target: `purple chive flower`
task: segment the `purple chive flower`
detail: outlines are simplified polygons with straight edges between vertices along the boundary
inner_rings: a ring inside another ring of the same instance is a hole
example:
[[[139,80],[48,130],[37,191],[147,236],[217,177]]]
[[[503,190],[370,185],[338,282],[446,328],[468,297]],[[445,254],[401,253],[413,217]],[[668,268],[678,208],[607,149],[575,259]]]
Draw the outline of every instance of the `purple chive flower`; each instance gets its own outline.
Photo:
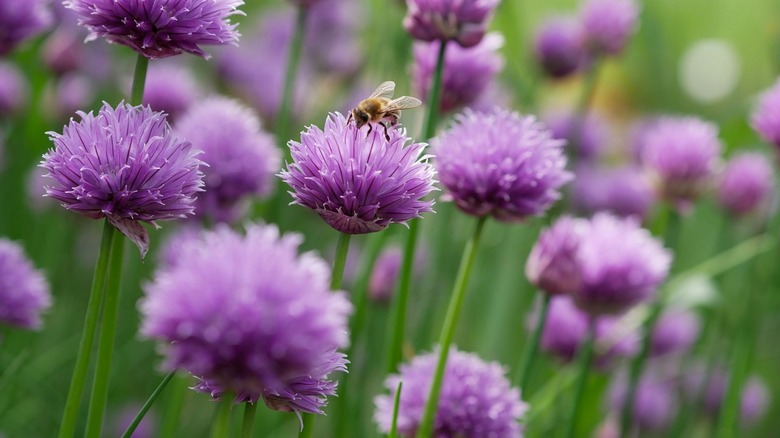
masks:
[[[468,109],[456,116],[452,126],[430,141],[437,156],[437,165],[441,181],[446,189],[444,200],[453,200],[459,208],[468,214],[479,216],[491,215],[501,221],[519,221],[535,215],[541,215],[561,196],[559,189],[571,179],[571,174],[565,170],[566,160],[562,150],[564,142],[553,139],[549,130],[532,116],[525,116],[496,107],[491,113],[480,113]]]
[[[375,264],[369,280],[368,288],[368,292],[371,299],[377,302],[386,303],[390,301],[394,293],[400,270],[402,263],[403,256],[401,248],[396,246],[392,246],[383,250],[378,257]],[[426,260],[426,256],[424,248],[418,248],[415,254],[413,265],[413,275],[417,275],[425,270]]]
[[[499,2],[498,0],[407,0],[407,13],[403,21],[403,25],[413,38],[423,41],[446,41],[453,40],[463,47],[472,47],[479,43],[485,34],[488,22]]]
[[[90,31],[89,41],[103,36],[110,42],[126,45],[149,59],[163,58],[186,52],[206,58],[210,56],[201,49],[200,45],[217,45],[236,44],[240,34],[236,31],[236,25],[230,22],[229,17],[242,14],[237,8],[245,3],[241,0],[65,0],[64,5],[79,15],[79,23]]]
[[[698,338],[700,330],[700,322],[698,317],[689,311],[673,309],[669,309],[662,314],[657,321],[652,331],[651,348],[651,354],[655,356],[661,356],[671,354],[683,354],[687,352]]]
[[[160,265],[166,267],[171,267],[179,263],[180,256],[183,252],[188,251],[188,246],[192,243],[197,245],[202,230],[199,223],[186,222],[167,234],[157,254],[158,260]]]
[[[718,129],[716,125],[693,117],[666,117],[658,121],[653,130],[647,133],[642,158],[644,165],[651,170],[658,182],[662,194],[668,199],[684,209],[702,192],[710,181],[719,163],[721,144],[718,138]]]
[[[522,426],[518,423],[529,407],[520,399],[520,391],[512,387],[504,375],[505,371],[497,362],[485,362],[474,354],[462,352],[453,347],[450,351],[444,374],[438,407],[434,423],[433,436],[473,438],[482,437],[522,437]],[[415,357],[410,363],[401,365],[400,373],[389,376],[384,383],[390,393],[376,397],[374,418],[382,432],[386,433],[390,430],[393,416],[394,398],[399,382],[403,382],[397,421],[399,436],[413,437],[421,420],[438,357],[438,351]]]
[[[718,184],[717,198],[721,206],[732,215],[741,216],[749,214],[758,210],[767,204],[774,189],[774,178],[772,165],[764,155],[757,153],[743,153],[732,158],[727,164]]]
[[[280,168],[281,156],[273,137],[262,130],[259,120],[252,110],[235,100],[224,97],[211,97],[196,104],[176,123],[175,130],[177,134],[192,141],[195,148],[203,151],[201,158],[208,166],[204,170],[205,193],[200,195],[196,204],[195,214],[199,217],[206,218],[219,222],[232,222],[241,216],[242,208],[241,202],[252,196],[262,197],[268,194],[272,187],[274,173]]]
[[[44,154],[41,166],[49,171],[47,176],[53,180],[46,188],[47,195],[61,202],[64,207],[95,219],[105,217],[137,245],[143,257],[148,249],[149,234],[137,221],[142,221],[155,225],[155,221],[182,218],[193,213],[196,193],[202,190],[203,182],[196,153],[189,142],[180,140],[172,134],[164,113],[153,112],[150,108],[120,103],[115,109],[105,102],[98,114],[78,112],[81,122],[71,120],[62,133],[48,132],[55,147]]]
[[[618,55],[623,49],[628,39],[636,30],[640,9],[635,0],[588,0],[583,6],[580,12],[584,39],[587,48],[593,53],[611,55]]]
[[[707,414],[717,417],[724,402],[729,382],[729,372],[720,365],[716,365],[713,369],[706,388],[702,391],[702,387],[706,378],[706,367],[702,364],[696,364],[683,377],[681,382],[683,391],[690,398],[702,396],[701,404]],[[740,414],[743,427],[748,427],[756,423],[765,413],[769,403],[769,393],[763,381],[756,376],[751,376],[746,379],[742,389],[740,401]]]
[[[26,104],[28,96],[28,83],[25,77],[14,64],[6,62],[0,62],[0,118],[6,118],[20,111]]]
[[[425,143],[410,143],[404,128],[391,128],[387,130],[391,140],[386,139],[384,129],[379,125],[369,124],[372,133],[367,133],[368,128],[357,129],[355,123],[349,121],[340,113],[331,113],[326,121],[324,131],[312,124],[302,133],[300,142],[289,141],[293,161],[278,175],[293,189],[291,193],[295,203],[313,209],[332,227],[338,231],[350,234],[360,234],[381,231],[392,223],[403,223],[432,210],[433,201],[423,199],[433,190],[435,170],[428,163],[429,155],[423,155]]]
[[[504,43],[503,37],[497,33],[487,34],[480,43],[472,47],[464,48],[456,45],[449,47],[445,53],[445,65],[442,78],[440,112],[450,112],[461,107],[468,106],[475,102],[488,87],[503,67],[505,61],[498,51]],[[414,63],[411,70],[413,86],[417,95],[423,100],[427,100],[438,57],[438,43],[415,42],[413,49],[414,55]]]
[[[740,414],[741,424],[748,427],[753,425],[759,421],[765,414],[769,405],[770,398],[770,394],[766,385],[760,378],[753,376],[746,381],[741,394]]]
[[[165,368],[181,368],[204,380],[201,390],[228,391],[250,400],[271,396],[271,406],[277,409],[303,410],[333,392],[329,382],[321,382],[329,371],[343,371],[344,357],[333,351],[348,344],[347,320],[352,308],[344,293],[329,291],[329,266],[313,253],[297,254],[302,238],[296,234],[280,235],[276,227],[268,225],[248,225],[245,237],[233,231],[225,225],[218,225],[214,231],[204,232],[198,240],[187,242],[176,263],[159,269],[152,282],[144,286],[146,294],[140,305],[143,316],[141,331],[143,336],[160,340],[164,344]],[[316,394],[318,382],[322,383],[322,394]]]
[[[667,430],[677,414],[678,404],[677,392],[674,380],[664,376],[662,371],[651,368],[644,372],[637,384],[632,415],[633,422],[640,430],[645,431],[663,432]],[[612,409],[617,412],[622,412],[627,400],[627,376],[624,375],[614,381],[610,393],[610,404]]]
[[[756,130],[765,141],[779,148],[780,148],[780,77],[771,87],[762,93],[759,99],[758,104],[753,113],[751,119],[751,124],[754,130]]]
[[[95,88],[93,79],[78,73],[69,73],[59,78],[53,89],[48,89],[45,98],[46,105],[51,111],[51,115],[58,120],[67,120],[75,112],[81,108],[90,107],[95,98]]]
[[[42,0],[0,0],[0,56],[6,55],[13,50],[26,39],[31,37],[45,30],[52,23],[52,17],[50,12],[47,7],[47,2]]]
[[[550,227],[542,231],[527,260],[525,268],[525,272],[530,283],[547,293],[554,295],[568,293],[578,288],[580,281],[580,266],[578,258],[579,245],[583,236],[587,232],[588,224],[586,220],[564,216],[560,218]]]
[[[633,216],[642,219],[646,217],[655,202],[655,193],[650,180],[642,169],[632,166],[609,168],[584,163],[577,168],[575,179],[577,183],[572,185],[571,200],[576,211],[590,216],[600,211],[606,211],[621,217]]]
[[[609,136],[609,129],[606,123],[596,115],[592,113],[583,120],[572,114],[559,113],[545,116],[543,120],[549,127],[552,133],[553,138],[569,141],[569,147],[573,149],[579,159],[590,161],[596,159],[603,154],[608,142]]]
[[[537,32],[534,44],[534,53],[543,72],[553,78],[564,78],[574,73],[581,68],[585,59],[585,54],[580,23],[572,17],[564,17],[558,16],[551,18],[544,22]]]
[[[200,87],[189,69],[181,65],[171,64],[159,64],[155,63],[150,66],[145,85],[143,100],[143,105],[148,105],[155,111],[164,111],[169,115],[169,119],[175,121],[198,99]]]
[[[41,325],[41,313],[51,306],[51,298],[47,281],[41,272],[35,269],[31,262],[26,256],[21,246],[14,242],[0,237],[0,323],[12,326],[30,329],[39,329]]]
[[[571,293],[580,308],[593,315],[620,313],[641,302],[651,299],[668,274],[672,256],[648,231],[640,227],[637,221],[632,218],[621,219],[606,213],[598,213],[591,219],[589,231],[582,240],[579,253],[581,265],[581,287]]]

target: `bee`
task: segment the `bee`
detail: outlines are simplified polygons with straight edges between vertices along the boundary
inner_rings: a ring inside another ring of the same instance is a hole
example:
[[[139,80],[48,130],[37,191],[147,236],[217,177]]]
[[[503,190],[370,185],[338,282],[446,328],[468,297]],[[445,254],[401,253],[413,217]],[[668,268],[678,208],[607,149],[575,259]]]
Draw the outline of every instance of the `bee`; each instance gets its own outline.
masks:
[[[372,123],[378,123],[383,126],[386,139],[389,141],[390,137],[388,133],[388,125],[395,126],[400,118],[400,110],[415,108],[423,104],[419,99],[408,96],[403,96],[396,99],[392,99],[395,87],[394,81],[386,81],[379,85],[373,93],[367,98],[361,101],[350,113],[347,124],[354,118],[356,126],[359,130],[364,124],[369,124],[368,136],[373,128]]]

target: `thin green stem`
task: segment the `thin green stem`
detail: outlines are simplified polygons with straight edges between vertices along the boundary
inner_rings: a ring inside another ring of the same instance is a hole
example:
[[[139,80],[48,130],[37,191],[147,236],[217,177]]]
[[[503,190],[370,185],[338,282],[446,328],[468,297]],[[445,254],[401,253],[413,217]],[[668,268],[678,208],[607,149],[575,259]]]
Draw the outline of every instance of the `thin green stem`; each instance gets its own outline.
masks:
[[[186,379],[181,376],[177,376],[174,380],[173,386],[168,392],[166,406],[164,412],[163,424],[160,429],[159,438],[174,438],[178,436],[177,432],[179,420],[184,403],[185,396],[189,390]]]
[[[551,299],[551,295],[541,290],[542,305],[538,319],[531,338],[528,345],[525,347],[516,379],[516,381],[527,398],[528,394],[526,386],[530,377],[534,358],[538,350],[539,341],[541,336],[548,313],[549,306]]]
[[[138,105],[142,104],[146,79],[148,67],[149,59],[140,53],[137,58],[136,63],[131,94],[131,99],[130,101],[131,105]]]
[[[313,415],[307,413],[302,415],[302,427],[299,434],[299,438],[311,438],[313,431]]]
[[[401,394],[403,383],[402,381],[399,381],[395,395],[394,400],[394,405],[393,414],[390,432],[387,438],[397,438],[397,422],[399,410]]]
[[[120,233],[114,232],[109,264],[106,280],[103,313],[101,323],[93,388],[88,411],[86,438],[97,438],[101,437],[103,419],[108,397],[111,361],[113,352],[119,305],[119,296],[125,237]]]
[[[99,316],[107,269],[111,247],[116,229],[106,220],[104,224],[102,238],[92,282],[83,331],[63,415],[58,438],[69,438],[74,435],[82,396],[90,361],[93,342]]]
[[[341,288],[343,276],[347,258],[350,243],[352,235],[345,233],[340,233],[336,249],[336,253],[333,264],[332,269],[331,283],[330,286],[331,290],[336,290]]]
[[[473,233],[464,250],[439,340],[439,356],[431,387],[421,422],[416,435],[419,438],[426,438],[432,435],[433,426],[450,346],[452,341],[460,314],[469,280],[476,256],[482,232],[487,216],[482,216],[478,220]]]
[[[256,414],[257,404],[255,403],[246,402],[244,412],[242,424],[241,438],[251,438],[253,430]]]
[[[424,126],[423,138],[427,140],[434,136],[435,132],[440,104],[441,89],[441,85],[443,73],[447,41],[441,41],[437,57],[437,62],[432,81],[429,98],[427,104],[427,109]]]
[[[172,370],[166,375],[156,389],[155,389],[131,423],[123,433],[122,438],[131,438],[136,429],[159,395],[164,389],[176,373],[176,370]]]
[[[279,142],[285,152],[286,157],[290,153],[285,144],[288,137],[289,125],[291,117],[291,109],[295,83],[305,32],[305,27],[308,8],[305,6],[299,6],[296,17],[295,28],[292,40],[290,44],[285,71],[285,80],[281,102],[277,115],[276,135]]]
[[[570,438],[574,436],[580,413],[580,408],[582,404],[582,399],[584,394],[594,351],[593,347],[595,335],[595,319],[592,318],[589,324],[588,332],[583,345],[578,353],[578,357],[577,366],[579,370],[578,379],[576,383],[574,397],[574,403],[571,414],[567,423],[565,437]]]
[[[211,438],[226,438],[230,436],[230,417],[234,399],[233,393],[225,392],[222,395],[215,414],[215,418],[212,425],[211,434]]]

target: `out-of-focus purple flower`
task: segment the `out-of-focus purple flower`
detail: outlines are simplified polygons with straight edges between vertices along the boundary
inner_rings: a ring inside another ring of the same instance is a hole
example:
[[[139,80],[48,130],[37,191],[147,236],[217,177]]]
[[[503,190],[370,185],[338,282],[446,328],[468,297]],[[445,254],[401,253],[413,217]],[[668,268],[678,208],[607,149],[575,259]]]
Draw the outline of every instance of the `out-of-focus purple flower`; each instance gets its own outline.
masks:
[[[48,132],[55,147],[44,154],[41,166],[49,171],[47,176],[53,180],[50,186],[46,186],[47,195],[61,202],[64,207],[95,219],[105,217],[137,245],[143,256],[147,252],[149,239],[147,231],[137,221],[142,221],[155,225],[155,221],[182,218],[193,213],[196,193],[202,190],[203,183],[198,160],[190,142],[180,140],[172,134],[164,113],[153,112],[151,108],[120,103],[115,109],[105,102],[98,114],[78,112],[81,122],[72,121],[64,127],[63,133]]]
[[[497,33],[490,33],[478,44],[469,48],[463,48],[456,45],[448,48],[445,54],[444,69],[442,75],[440,112],[450,112],[461,107],[470,105],[475,102],[493,80],[498,72],[503,68],[504,60],[498,51],[504,43],[503,36]],[[438,43],[415,42],[413,49],[414,55],[414,63],[411,71],[413,84],[416,94],[424,100],[428,98],[429,91],[436,66],[438,54]]]
[[[174,122],[199,98],[200,88],[190,70],[181,65],[171,64],[160,64],[154,63],[149,69],[145,85],[143,100],[143,105],[148,105],[155,111],[165,111]]]
[[[765,414],[769,405],[770,399],[770,394],[765,383],[760,378],[753,376],[746,381],[742,391],[740,409],[740,417],[742,425],[748,427],[758,422]]]
[[[633,422],[642,431],[662,432],[667,430],[677,413],[678,401],[675,382],[655,369],[647,369],[637,383],[632,415]],[[622,412],[626,402],[628,390],[627,385],[627,374],[614,380],[610,393],[610,404],[612,409],[617,412]]]
[[[633,166],[609,168],[584,163],[577,168],[575,177],[576,183],[572,185],[571,200],[575,210],[587,215],[591,215],[601,211],[606,211],[622,217],[634,216],[643,220],[649,212],[655,201],[655,193],[650,180],[642,170]]]
[[[340,113],[331,113],[326,121],[324,130],[314,125],[310,126],[302,133],[300,142],[289,141],[293,161],[278,175],[293,189],[291,193],[295,203],[313,209],[332,227],[338,231],[350,234],[359,234],[380,231],[392,223],[403,223],[432,210],[433,201],[423,199],[434,189],[434,169],[428,162],[429,155],[423,155],[425,143],[406,144],[410,141],[403,128],[391,128],[387,130],[390,137],[388,142],[382,127],[369,124],[369,128],[373,128],[370,134],[366,134],[367,128],[358,129]]]
[[[587,0],[580,11],[584,39],[587,48],[593,53],[611,55],[618,55],[623,49],[629,38],[636,30],[640,9],[635,0]]]
[[[186,222],[167,235],[157,254],[160,265],[164,267],[171,267],[177,264],[181,258],[182,254],[188,250],[188,245],[193,244],[197,245],[199,241],[202,230],[197,223]]]
[[[50,116],[58,120],[67,120],[76,112],[81,108],[90,107],[95,98],[95,88],[93,79],[78,73],[69,73],[60,77],[54,85],[54,88],[47,88],[44,99],[46,103],[47,109],[51,111]]]
[[[17,243],[0,237],[0,323],[28,329],[39,329],[41,325],[41,313],[51,306],[51,299],[48,283],[42,273],[35,268],[22,249]]]
[[[26,105],[28,96],[28,83],[26,79],[15,65],[8,62],[0,62],[0,118],[5,118],[20,111]]]
[[[621,219],[606,213],[598,213],[591,219],[588,233],[584,236],[580,245],[581,287],[571,293],[579,307],[591,314],[612,314],[624,312],[633,306],[652,297],[668,274],[672,256],[648,231],[640,227],[637,221],[632,218]]]
[[[210,56],[199,47],[203,45],[217,45],[236,44],[239,37],[235,24],[231,23],[229,17],[243,13],[236,8],[244,4],[243,0],[95,0],[65,0],[64,5],[78,14],[80,19],[79,23],[90,30],[89,40],[105,37],[111,42],[126,45],[149,59],[163,58],[186,52],[206,58]]]
[[[692,400],[702,395],[701,403],[706,413],[713,416],[719,415],[729,384],[729,373],[722,365],[716,364],[712,369],[709,378],[707,378],[707,367],[703,364],[694,364],[683,377],[681,382],[684,393]],[[765,385],[762,380],[755,376],[750,376],[745,382],[742,388],[740,403],[740,414],[743,427],[748,427],[758,421],[765,413],[769,403],[769,394]],[[708,385],[702,391],[702,386],[706,380]]]
[[[52,23],[52,16],[47,6],[47,2],[42,0],[0,0],[0,56],[6,55],[13,50],[26,39],[31,37],[45,30]]]
[[[574,73],[581,68],[585,58],[585,54],[580,23],[572,17],[555,16],[544,22],[537,32],[534,44],[534,52],[537,60],[543,72],[552,78],[564,78]]]
[[[453,40],[463,47],[472,47],[481,41],[486,32],[488,22],[499,2],[498,0],[407,0],[407,13],[403,21],[403,25],[413,38],[423,41],[439,41],[443,42]]]
[[[686,208],[709,184],[718,165],[721,148],[716,125],[693,117],[667,117],[659,120],[651,131],[646,134],[642,160],[644,165],[651,170],[659,185],[660,193],[681,208]]]
[[[651,354],[655,356],[661,356],[671,354],[686,353],[697,339],[700,331],[700,322],[698,317],[694,314],[686,310],[668,309],[660,316],[655,325],[652,332],[651,347]]]
[[[780,77],[772,86],[761,94],[758,104],[753,113],[751,119],[751,125],[760,135],[764,140],[780,149]]]
[[[368,288],[368,292],[371,299],[378,302],[389,302],[394,292],[402,263],[403,256],[401,248],[393,246],[383,250],[376,260],[369,282]],[[412,271],[413,276],[419,274],[425,269],[426,261],[426,255],[423,248],[418,248],[415,252]]]
[[[259,120],[252,110],[235,100],[224,97],[212,97],[195,104],[175,125],[176,133],[183,138],[190,140],[195,148],[204,151],[200,158],[209,166],[204,169],[205,192],[200,195],[196,204],[195,214],[199,217],[206,218],[219,222],[232,222],[241,216],[241,202],[249,196],[266,196],[272,187],[274,173],[280,168],[281,156],[273,137],[262,130]]]
[[[578,254],[579,245],[583,235],[587,232],[588,222],[583,219],[578,219],[565,216],[558,219],[551,227],[542,231],[526,262],[525,271],[530,283],[547,293],[552,295],[568,293],[578,288],[580,281],[580,268]]]
[[[442,199],[454,201],[458,207],[466,213],[480,217],[490,215],[501,221],[519,221],[535,215],[542,215],[560,196],[560,188],[571,179],[571,174],[565,170],[566,158],[563,153],[563,141],[553,139],[549,130],[532,116],[522,116],[516,112],[496,108],[490,113],[480,113],[467,109],[464,113],[457,115],[452,126],[430,141],[437,157],[436,162],[442,184],[447,189]]]
[[[322,73],[335,73],[339,75],[346,76],[354,74],[362,62],[362,48],[360,42],[360,33],[366,16],[362,2],[356,2],[348,0],[316,0],[309,12],[304,45],[304,50],[306,55]],[[293,20],[291,16],[288,22],[292,26]],[[335,46],[339,50],[332,50]]]
[[[602,154],[606,147],[609,136],[609,129],[605,122],[600,118],[592,113],[583,119],[572,114],[559,113],[545,116],[543,120],[549,127],[554,138],[569,141],[568,147],[573,149],[579,159],[588,161],[596,159]]]
[[[727,164],[718,184],[718,201],[729,213],[735,216],[742,216],[758,210],[767,204],[774,189],[774,178],[772,165],[764,155],[757,153],[743,153],[732,158]]]
[[[504,375],[504,369],[497,362],[485,362],[474,354],[461,352],[452,346],[447,361],[441,388],[439,403],[435,418],[433,436],[473,438],[482,437],[521,437],[523,427],[518,423],[529,407],[520,399],[520,391],[512,387]],[[397,421],[399,436],[413,437],[421,420],[438,358],[438,351],[415,357],[410,363],[401,365],[400,374],[389,375],[384,385],[391,393],[376,396],[374,419],[383,433],[390,430],[393,417],[394,399],[399,382],[403,382]]]
[[[122,436],[133,421],[141,408],[141,405],[127,405],[118,412],[114,419],[113,436]],[[135,430],[132,434],[130,438],[154,438],[156,431],[156,419],[153,411],[148,411]]]
[[[158,270],[152,282],[145,285],[146,296],[140,304],[143,320],[141,330],[143,336],[159,340],[164,344],[165,368],[181,368],[204,380],[212,390],[228,391],[253,399],[276,394],[272,404],[275,409],[300,409],[319,398],[312,393],[324,373],[343,369],[344,357],[333,351],[348,344],[347,320],[352,308],[344,293],[329,291],[329,266],[313,253],[297,254],[302,238],[296,234],[280,235],[276,227],[264,225],[248,225],[245,237],[233,231],[225,225],[218,225],[214,231],[204,232],[197,242],[189,242],[176,263]],[[325,386],[322,397],[330,391]]]
[[[26,181],[26,190],[28,205],[33,212],[40,213],[48,209],[53,209],[57,207],[57,202],[50,198],[46,197],[46,191],[44,187],[47,182],[47,178],[44,178],[48,171],[38,166],[34,166],[29,172]]]
[[[634,164],[641,165],[642,163],[642,158],[646,146],[648,134],[655,130],[658,123],[663,118],[650,116],[641,118],[633,123],[632,124],[629,131],[628,154]]]

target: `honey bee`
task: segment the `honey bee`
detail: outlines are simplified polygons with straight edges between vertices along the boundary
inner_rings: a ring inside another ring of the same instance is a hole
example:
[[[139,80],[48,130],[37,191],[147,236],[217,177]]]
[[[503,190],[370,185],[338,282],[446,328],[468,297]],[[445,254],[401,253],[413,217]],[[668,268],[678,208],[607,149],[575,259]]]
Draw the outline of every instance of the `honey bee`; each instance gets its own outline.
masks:
[[[379,85],[375,91],[367,98],[361,101],[350,113],[347,124],[354,118],[356,126],[359,130],[364,124],[369,124],[368,136],[372,130],[372,123],[378,123],[383,126],[386,139],[390,140],[387,122],[391,126],[395,126],[400,118],[400,112],[401,110],[414,108],[420,106],[422,102],[416,98],[408,96],[403,96],[396,99],[392,99],[395,87],[394,81],[386,81]]]

